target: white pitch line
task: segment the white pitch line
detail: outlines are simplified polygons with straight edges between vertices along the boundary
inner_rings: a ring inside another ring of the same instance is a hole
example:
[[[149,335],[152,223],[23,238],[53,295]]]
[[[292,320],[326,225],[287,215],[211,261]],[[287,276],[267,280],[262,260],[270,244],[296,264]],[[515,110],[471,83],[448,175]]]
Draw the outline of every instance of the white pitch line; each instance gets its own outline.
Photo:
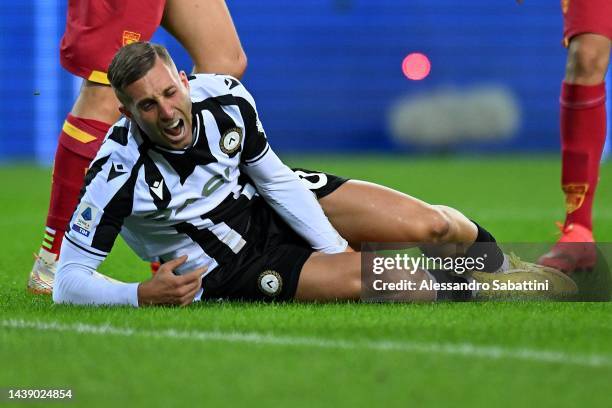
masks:
[[[84,323],[66,324],[55,322],[28,321],[18,319],[0,320],[0,327],[8,329],[29,329],[39,331],[52,331],[85,334],[189,340],[207,342],[213,341],[262,345],[297,346],[331,349],[386,351],[399,351],[409,353],[455,355],[488,359],[504,359],[519,360],[543,363],[552,363],[592,367],[612,367],[612,355],[594,354],[578,354],[556,351],[481,345],[466,343],[425,343],[389,340],[345,340],[310,337],[284,336],[253,332],[188,331],[170,329],[155,331],[116,327],[109,324],[93,325]]]

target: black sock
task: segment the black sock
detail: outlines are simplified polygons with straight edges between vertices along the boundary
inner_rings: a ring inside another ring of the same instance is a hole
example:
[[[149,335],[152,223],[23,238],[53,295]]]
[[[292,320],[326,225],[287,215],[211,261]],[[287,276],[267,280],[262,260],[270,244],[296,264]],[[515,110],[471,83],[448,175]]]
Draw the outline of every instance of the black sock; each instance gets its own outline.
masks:
[[[484,265],[483,272],[495,272],[500,269],[504,262],[504,256],[503,252],[496,242],[495,238],[486,230],[477,223],[471,220],[477,228],[478,232],[476,240],[466,252],[466,256],[474,259],[481,258]]]
[[[437,301],[466,301],[472,298],[472,290],[437,290]],[[430,272],[434,277],[438,283],[448,283],[452,284],[459,283],[468,283],[468,279],[462,276],[452,275],[446,271],[442,270],[430,270]]]

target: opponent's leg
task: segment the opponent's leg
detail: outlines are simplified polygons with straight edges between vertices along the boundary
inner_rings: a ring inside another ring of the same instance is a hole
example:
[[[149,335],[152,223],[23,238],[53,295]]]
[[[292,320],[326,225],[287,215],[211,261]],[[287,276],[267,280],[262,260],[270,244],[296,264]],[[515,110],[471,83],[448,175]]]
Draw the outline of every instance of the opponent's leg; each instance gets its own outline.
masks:
[[[562,188],[566,197],[566,219],[562,229],[562,235],[559,241],[550,252],[541,257],[539,262],[569,272],[575,269],[592,267],[595,263],[595,249],[592,244],[582,245],[576,243],[594,243],[592,231],[592,213],[593,201],[599,175],[599,164],[606,136],[606,109],[605,104],[606,94],[604,78],[608,67],[611,42],[607,37],[596,34],[583,34],[572,38],[569,47],[565,79],[562,85],[560,102],[561,108]]]
[[[79,95],[62,128],[54,163],[52,190],[44,242],[30,275],[28,287],[31,291],[39,293],[51,293],[56,260],[66,226],[75,207],[85,174],[85,170],[96,153],[108,129],[119,117],[118,102],[108,82],[105,72],[117,49],[123,44],[137,40],[148,41],[159,25],[164,5],[164,0],[143,2],[115,0],[102,2],[93,0],[69,0],[67,9],[66,28],[60,44],[60,62],[67,71],[85,79]]]
[[[56,261],[59,255],[61,244],[66,227],[75,208],[87,167],[96,154],[111,123],[115,122],[119,116],[118,103],[110,87],[85,80],[80,93],[71,112],[67,117],[59,137],[57,150],[55,155],[49,208],[46,222],[45,235],[28,280],[28,290],[33,293],[50,294],[52,290]]]
[[[71,111],[71,115],[85,119],[91,119],[110,124],[114,123],[120,118],[119,103],[112,89],[109,85],[93,82],[88,80],[84,80],[78,96]]]
[[[571,39],[569,44],[565,78],[566,83],[585,86],[591,86],[603,83],[608,66],[611,42],[611,40],[603,35],[591,33],[586,33],[575,36]]]
[[[232,20],[224,0],[167,0],[161,25],[176,38],[187,51],[195,64],[195,72],[219,73],[231,75],[239,79],[246,69],[247,60]]]

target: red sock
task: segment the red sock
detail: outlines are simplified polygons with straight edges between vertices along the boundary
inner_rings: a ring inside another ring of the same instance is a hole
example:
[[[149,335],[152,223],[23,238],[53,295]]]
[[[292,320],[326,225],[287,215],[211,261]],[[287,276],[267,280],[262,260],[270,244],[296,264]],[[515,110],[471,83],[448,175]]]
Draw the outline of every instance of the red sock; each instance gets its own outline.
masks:
[[[563,82],[560,101],[561,107],[562,180],[562,188],[566,197],[566,226],[572,223],[578,223],[592,231],[592,207],[599,174],[599,165],[606,137],[606,110],[605,106],[606,96],[605,83],[592,86],[574,85]]]
[[[47,228],[41,248],[58,255],[65,230],[75,208],[87,168],[97,152],[110,125],[96,120],[79,118],[68,114],[60,135],[54,163],[50,203],[46,224]]]

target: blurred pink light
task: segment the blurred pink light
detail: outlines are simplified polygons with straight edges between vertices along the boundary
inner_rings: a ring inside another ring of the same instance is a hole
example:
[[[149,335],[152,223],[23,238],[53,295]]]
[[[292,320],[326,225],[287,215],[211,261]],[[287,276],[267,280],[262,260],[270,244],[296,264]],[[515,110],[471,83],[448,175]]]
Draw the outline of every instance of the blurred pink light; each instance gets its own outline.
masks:
[[[429,75],[431,68],[431,64],[427,56],[421,53],[411,53],[405,57],[402,63],[402,70],[404,74],[408,79],[415,80],[421,80],[425,78]]]

